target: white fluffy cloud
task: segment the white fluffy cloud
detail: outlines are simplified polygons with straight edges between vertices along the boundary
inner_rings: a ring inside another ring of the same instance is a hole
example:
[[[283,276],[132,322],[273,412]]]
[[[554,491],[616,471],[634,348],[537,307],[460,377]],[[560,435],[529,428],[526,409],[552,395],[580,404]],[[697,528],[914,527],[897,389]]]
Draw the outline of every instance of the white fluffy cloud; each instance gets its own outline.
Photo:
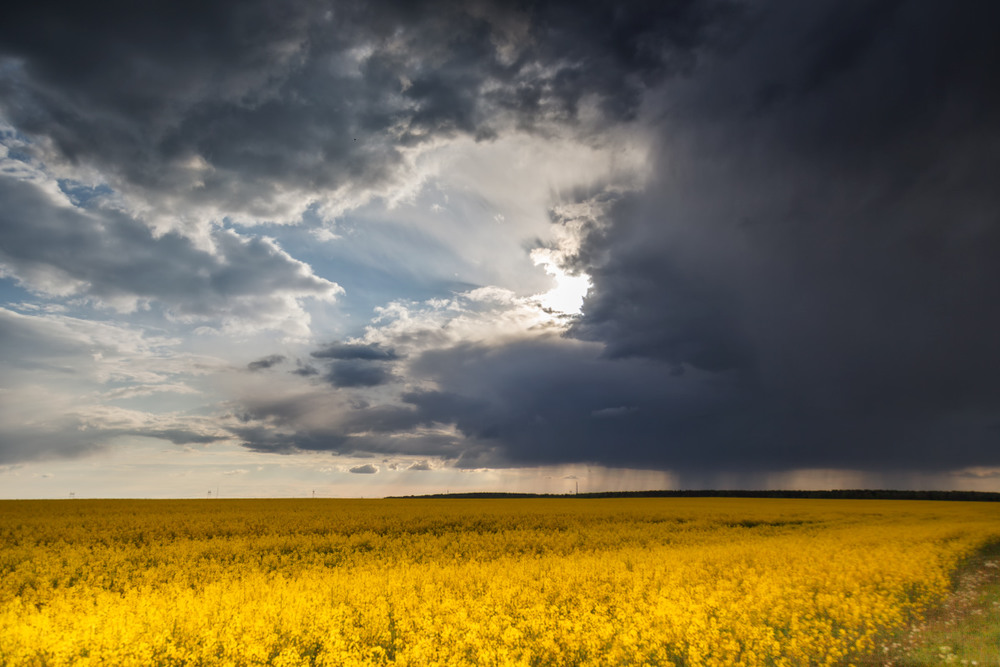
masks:
[[[144,223],[115,208],[114,203],[97,195],[82,205],[73,201],[73,190],[49,176],[42,166],[4,157],[0,167],[7,167],[0,177],[0,197],[5,202],[0,217],[0,271],[41,296],[82,299],[97,306],[125,313],[157,306],[174,319],[234,332],[273,327],[300,336],[309,334],[309,317],[303,306],[302,299],[333,300],[342,290],[337,284],[315,275],[308,265],[291,257],[272,238],[243,235],[231,229],[216,228],[208,232],[200,245],[194,240],[173,231],[158,235]]]

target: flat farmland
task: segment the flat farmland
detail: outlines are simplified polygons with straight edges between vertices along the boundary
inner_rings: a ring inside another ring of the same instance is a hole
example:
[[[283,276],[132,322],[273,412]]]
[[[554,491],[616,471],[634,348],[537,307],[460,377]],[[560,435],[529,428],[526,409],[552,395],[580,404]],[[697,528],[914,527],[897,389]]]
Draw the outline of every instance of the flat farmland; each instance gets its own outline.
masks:
[[[602,665],[747,666],[844,665],[879,648],[891,634],[914,623],[950,592],[952,575],[966,557],[1000,538],[1000,507],[993,503],[865,500],[690,498],[549,499],[249,500],[112,500],[0,501],[0,665]]]

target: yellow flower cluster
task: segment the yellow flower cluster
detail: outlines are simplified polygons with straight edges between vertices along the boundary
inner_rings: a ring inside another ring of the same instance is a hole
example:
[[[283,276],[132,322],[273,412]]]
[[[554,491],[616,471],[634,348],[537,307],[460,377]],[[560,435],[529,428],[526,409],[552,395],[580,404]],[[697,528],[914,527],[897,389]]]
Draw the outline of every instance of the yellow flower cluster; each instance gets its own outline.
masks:
[[[961,559],[988,541],[1000,538],[1000,508],[986,502],[694,499],[56,501],[0,501],[0,665],[673,665],[679,667],[842,665],[873,648],[885,633],[911,622],[949,590],[949,576]]]

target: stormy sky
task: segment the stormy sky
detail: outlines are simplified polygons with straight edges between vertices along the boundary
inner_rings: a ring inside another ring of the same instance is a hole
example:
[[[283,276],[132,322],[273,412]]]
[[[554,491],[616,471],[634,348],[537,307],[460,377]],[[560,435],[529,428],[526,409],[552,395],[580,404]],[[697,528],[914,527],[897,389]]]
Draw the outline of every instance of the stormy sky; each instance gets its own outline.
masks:
[[[1000,490],[1000,41],[1000,5],[915,1],[674,0],[651,2],[256,1],[154,2],[19,2],[0,23],[0,496],[368,495],[477,490],[565,492],[653,488],[883,487]]]

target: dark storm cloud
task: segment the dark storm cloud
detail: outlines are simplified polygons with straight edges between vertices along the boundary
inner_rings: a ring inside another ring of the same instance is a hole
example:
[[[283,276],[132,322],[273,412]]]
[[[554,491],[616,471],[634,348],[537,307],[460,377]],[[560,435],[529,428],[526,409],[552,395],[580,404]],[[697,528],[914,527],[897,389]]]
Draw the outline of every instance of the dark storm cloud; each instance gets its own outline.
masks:
[[[359,474],[375,474],[379,472],[379,469],[375,466],[371,464],[365,464],[350,468],[349,471],[350,473]]]
[[[268,369],[285,361],[286,357],[282,355],[275,354],[254,361],[247,364],[247,369],[252,372],[254,372]]]
[[[264,424],[281,427],[286,432],[308,421],[322,422],[311,418],[318,413],[337,418],[335,425],[325,426],[312,429],[313,435],[306,439],[316,444],[325,438],[332,441],[328,446],[303,446],[304,449],[330,449],[341,450],[341,445],[347,441],[348,434],[360,432],[379,434],[390,434],[408,430],[420,424],[420,417],[410,407],[391,405],[371,405],[360,399],[341,404],[332,401],[328,395],[317,394],[311,403],[297,396],[290,397],[260,398],[245,407],[236,417],[244,425],[233,429],[246,439],[266,447],[268,440],[262,433],[238,430],[256,428]],[[294,440],[281,440],[294,447]],[[342,451],[354,451],[349,448]]]
[[[268,425],[262,424],[258,425],[230,428],[233,435],[241,440],[243,446],[252,451],[266,453],[275,453],[288,455],[304,451],[327,451],[339,453],[346,439],[341,434],[324,432],[312,433],[302,430],[292,435],[276,431]]]
[[[268,453],[291,454],[307,451],[329,452],[340,455],[356,454],[366,456],[373,454],[390,454],[410,457],[417,456],[432,456],[444,459],[467,462],[490,451],[488,447],[471,447],[452,436],[435,433],[408,434],[404,437],[396,437],[391,433],[374,431],[363,434],[351,433],[346,425],[337,424],[324,428],[310,428],[301,426],[293,433],[285,433],[274,430],[269,424],[229,429],[233,436],[240,440],[243,446],[252,451]],[[349,423],[355,426],[364,426],[362,419],[349,418]]]
[[[6,14],[0,33],[0,112],[29,137],[47,137],[61,156],[74,163],[95,165],[116,184],[151,196],[158,194],[258,216],[280,215],[279,195],[289,188],[313,192],[380,187],[391,181],[403,160],[401,149],[456,135],[490,138],[506,128],[577,122],[581,105],[589,99],[610,121],[634,118],[646,89],[666,77],[692,70],[699,49],[718,40],[740,16],[732,1],[684,0],[666,3],[539,2],[512,9],[507,3],[396,2],[271,2],[23,3]]]
[[[454,424],[466,439],[466,450],[458,465],[469,465],[468,458],[487,465],[553,464],[569,461],[606,463],[621,466],[693,466],[708,458],[733,465],[751,465],[750,452],[728,452],[725,439],[738,424],[714,421],[711,416],[725,410],[738,411],[742,398],[736,379],[696,370],[682,377],[671,374],[667,364],[636,359],[614,360],[601,357],[599,346],[572,343],[553,337],[500,346],[470,345],[425,353],[415,364],[414,374],[435,381],[440,390],[409,392],[403,399],[415,407],[417,418],[422,422]]]
[[[584,225],[583,245],[565,267],[588,273],[595,285],[568,337],[458,345],[397,358],[392,348],[338,343],[313,353],[331,385],[323,399],[406,380],[398,406],[304,404],[275,400],[251,406],[229,431],[257,451],[327,450],[442,457],[466,466],[588,462],[693,471],[763,471],[804,467],[934,470],[1000,464],[1000,197],[995,181],[1000,169],[1000,4],[774,0],[744,6],[716,2],[532,3],[512,11],[498,3],[267,3],[19,4],[0,25],[0,110],[26,136],[26,152],[52,147],[65,161],[98,167],[114,185],[266,217],[283,192],[385,187],[400,172],[405,149],[460,135],[486,139],[509,131],[572,127],[588,137],[629,121],[651,136],[653,162],[644,191],[597,193],[605,212]],[[217,230],[214,256],[174,233],[155,237],[123,213],[54,208],[39,185],[0,180],[0,256],[10,271],[36,285],[59,284],[96,299],[156,298],[181,315],[204,316],[243,298],[241,314],[270,307],[251,298],[260,293],[330,294],[331,288],[267,242]]]
[[[399,358],[394,350],[382,348],[379,344],[356,344],[334,343],[311,353],[312,357],[324,359],[373,361],[391,361]]]
[[[393,349],[388,349],[376,344],[351,344],[336,342],[311,353],[313,358],[334,360],[329,366],[325,375],[326,379],[335,386],[348,388],[355,387],[373,387],[391,382],[397,378],[387,364],[383,363],[396,361],[400,358]]]
[[[345,360],[332,363],[326,375],[327,380],[336,387],[371,387],[385,384],[393,380],[394,376],[391,370],[382,365],[372,363],[362,360]]]
[[[896,3],[769,3],[763,7],[757,34],[729,59],[720,58],[668,93],[672,110],[661,126],[655,184],[644,193],[622,197],[602,228],[592,228],[573,267],[591,274],[594,285],[573,335],[605,344],[608,358],[656,360],[678,372],[705,371],[738,378],[736,398],[705,411],[705,425],[690,429],[688,440],[704,466],[749,454],[765,467],[810,465],[934,469],[1000,463],[1000,346],[996,334],[1000,321],[1000,197],[992,179],[1000,163],[1000,50],[990,28],[1000,17],[996,6],[900,2]],[[645,450],[658,459],[675,437],[665,428],[663,444]]]
[[[427,351],[408,360],[408,379],[435,385],[401,396],[413,410],[385,429],[453,424],[463,438],[457,465],[539,464],[571,461],[674,469],[697,476],[713,471],[758,472],[811,467],[923,472],[1000,464],[1000,235],[1000,194],[994,183],[1000,160],[1000,45],[993,34],[1000,12],[993,4],[771,2],[757,5],[746,39],[696,66],[684,80],[668,81],[649,96],[651,109],[663,109],[656,122],[653,171],[645,191],[597,194],[605,213],[584,225],[583,246],[565,265],[590,275],[594,285],[570,338],[469,345]],[[359,410],[352,428],[361,431],[368,415]]]
[[[319,392],[308,397],[260,397],[246,403],[227,430],[246,447],[254,451],[290,454],[302,451],[328,451],[340,454],[390,454],[421,458],[431,456],[458,460],[467,446],[452,433],[444,432],[431,427],[439,426],[407,404],[372,405],[356,397],[343,401],[327,393]]]

